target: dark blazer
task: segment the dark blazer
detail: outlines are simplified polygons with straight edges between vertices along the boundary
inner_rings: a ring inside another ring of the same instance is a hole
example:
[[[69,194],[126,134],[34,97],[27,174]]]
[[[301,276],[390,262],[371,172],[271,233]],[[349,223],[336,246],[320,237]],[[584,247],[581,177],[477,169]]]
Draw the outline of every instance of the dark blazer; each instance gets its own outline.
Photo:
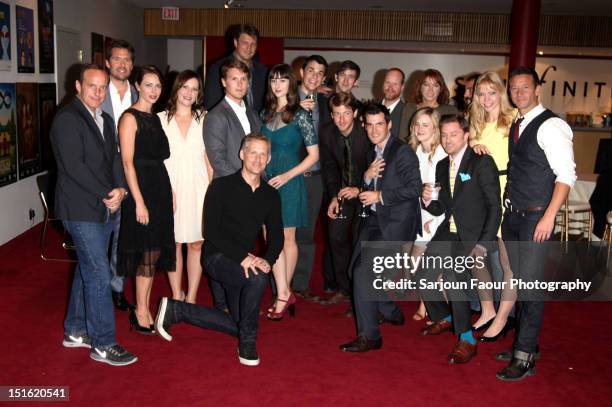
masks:
[[[404,101],[400,99],[398,103],[391,114],[391,119],[392,125],[391,132],[394,137],[399,137],[399,133],[401,126],[401,120],[403,108],[405,104]]]
[[[107,94],[101,106],[102,111],[108,114],[117,128],[119,117],[115,117],[116,115],[114,114],[111,97],[110,95],[110,91],[107,91]],[[132,84],[130,84],[131,102],[132,106],[138,99],[138,92]]]
[[[214,179],[233,174],[243,166],[239,156],[239,152],[241,143],[246,134],[236,114],[226,100],[224,99],[205,115],[203,129],[203,136],[207,155],[214,171]],[[260,121],[257,115],[252,109],[247,106],[246,112],[251,128],[251,132],[259,132],[261,126]]]
[[[331,116],[329,104],[329,96],[322,93],[317,93],[317,103],[319,110],[319,125],[318,134],[320,134],[324,126],[331,123],[333,127],[333,121]]]
[[[450,195],[449,171],[449,156],[438,162],[436,169],[436,180],[442,184],[438,200],[430,203],[426,210],[437,216],[444,213],[446,218],[438,228],[433,240],[438,240],[439,235],[449,232],[449,219],[452,214],[460,241],[477,242],[487,248],[491,248],[491,243],[497,240],[497,234],[501,219],[502,209],[501,211],[500,188],[498,170],[493,159],[488,155],[476,155],[468,145],[461,162],[456,177],[453,196]]]
[[[329,197],[336,197],[342,186],[342,174],[344,166],[344,145],[343,136],[333,123],[330,125],[324,126],[319,135],[319,144],[322,175],[324,185]],[[367,160],[368,152],[372,149],[372,145],[369,140],[359,120],[354,121],[353,129],[349,135],[351,138],[351,160],[353,164],[355,175],[354,185],[351,186],[361,187],[363,182],[363,175],[367,167]]]
[[[221,81],[221,77],[220,70],[223,65],[234,58],[234,53],[222,58],[211,64],[208,68],[205,81],[204,92],[204,106],[206,110],[210,110],[220,102],[224,98],[225,94]],[[251,72],[251,76],[253,99],[253,110],[258,113],[264,108],[264,100],[267,88],[267,76],[268,70],[266,66],[252,59],[253,67]],[[245,96],[245,103],[247,98]]]
[[[51,143],[56,161],[58,174],[55,196],[55,214],[59,219],[72,221],[105,222],[107,209],[102,201],[112,189],[119,187],[127,188],[123,168],[116,141],[114,123],[108,114],[102,113],[104,121],[104,139],[92,116],[80,99],[75,98],[72,102],[59,111],[53,121],[50,133]]]
[[[388,140],[383,155],[385,166],[382,177],[377,180],[377,190],[381,191],[383,204],[377,203],[375,212],[369,216],[377,216],[384,241],[413,241],[421,230],[421,222],[420,199],[422,184],[420,175],[418,158],[410,146],[391,136]],[[368,154],[368,167],[377,155],[373,147]],[[372,181],[369,188],[374,187]]]

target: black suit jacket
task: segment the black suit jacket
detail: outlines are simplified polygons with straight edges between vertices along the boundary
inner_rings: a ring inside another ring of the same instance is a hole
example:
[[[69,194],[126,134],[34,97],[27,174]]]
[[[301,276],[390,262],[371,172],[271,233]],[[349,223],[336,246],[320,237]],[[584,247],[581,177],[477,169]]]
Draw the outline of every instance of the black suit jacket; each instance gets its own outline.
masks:
[[[329,197],[336,197],[342,186],[342,176],[344,165],[344,145],[343,136],[335,125],[333,124],[324,126],[319,136],[319,144],[322,175],[324,185]],[[372,149],[372,145],[369,140],[359,120],[355,120],[352,131],[349,135],[351,139],[351,161],[353,164],[355,179],[352,186],[361,187],[363,182],[363,175],[367,167],[367,160],[368,152]]]
[[[392,125],[391,132],[394,137],[399,137],[399,133],[401,126],[401,119],[403,108],[405,104],[401,99],[400,100],[396,106],[391,114],[391,119]]]
[[[500,187],[498,170],[493,159],[488,155],[478,155],[468,146],[465,152],[456,175],[454,191],[452,198],[450,193],[449,170],[449,156],[438,162],[436,169],[436,180],[442,184],[438,200],[430,203],[426,209],[435,216],[445,213],[445,220],[438,228],[433,240],[439,240],[440,237],[449,232],[449,220],[451,215],[453,216],[459,238],[462,241],[478,243],[491,250],[491,243],[497,240],[497,234],[501,219],[501,212]]]
[[[319,125],[318,134],[320,134],[324,126],[330,125],[335,127],[331,116],[329,104],[329,96],[322,93],[317,93],[317,103],[319,110]]]
[[[119,187],[127,188],[120,156],[115,137],[115,130],[113,121],[108,114],[102,112],[104,123],[104,139],[90,113],[80,99],[75,98],[72,102],[58,112],[53,121],[50,133],[51,142],[57,165],[58,176],[55,194],[55,214],[58,219],[73,221],[105,222],[107,209],[102,201],[112,189]]]
[[[381,191],[382,203],[376,204],[376,212],[371,215],[377,217],[384,241],[414,241],[417,234],[421,232],[421,223],[420,200],[422,185],[419,168],[419,161],[411,147],[391,135],[388,140],[383,153],[383,157],[385,161],[385,167],[381,177],[377,181],[377,190]],[[368,167],[376,156],[375,149],[371,149],[368,155]],[[370,190],[373,186],[373,180],[369,185]]]
[[[221,82],[221,77],[220,70],[223,65],[234,58],[234,53],[222,58],[211,64],[208,68],[205,81],[204,92],[204,106],[206,110],[210,110],[222,100],[225,95],[225,92]],[[264,105],[264,100],[267,88],[267,74],[268,70],[266,66],[254,60],[253,61],[252,78],[251,76],[253,99],[253,106],[249,106],[257,113],[261,111]],[[245,95],[245,103],[247,99]]]

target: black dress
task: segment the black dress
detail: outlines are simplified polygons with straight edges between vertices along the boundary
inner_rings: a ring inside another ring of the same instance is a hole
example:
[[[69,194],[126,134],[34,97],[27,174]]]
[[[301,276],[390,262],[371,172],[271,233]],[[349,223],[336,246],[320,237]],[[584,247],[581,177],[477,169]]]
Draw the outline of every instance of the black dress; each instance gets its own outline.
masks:
[[[149,214],[149,224],[144,226],[136,221],[135,203],[131,192],[122,204],[117,263],[118,274],[125,276],[137,275],[150,277],[159,271],[175,271],[176,263],[171,183],[163,161],[170,156],[169,145],[158,116],[130,108],[125,111],[134,115],[137,125],[133,160],[140,191]]]

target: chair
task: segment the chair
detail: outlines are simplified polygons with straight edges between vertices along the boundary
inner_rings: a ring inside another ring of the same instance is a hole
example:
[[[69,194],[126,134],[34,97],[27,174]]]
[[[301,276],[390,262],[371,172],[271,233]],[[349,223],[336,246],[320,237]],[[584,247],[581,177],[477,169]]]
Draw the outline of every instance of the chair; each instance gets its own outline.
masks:
[[[612,211],[608,211],[606,219],[607,221],[602,239],[602,245],[605,245],[607,248],[607,259],[606,264],[608,263],[610,254],[610,249],[612,245]]]
[[[588,241],[591,242],[592,218],[592,214],[589,202],[569,200],[567,197],[564,204],[561,208],[556,221],[556,225],[560,226],[560,240],[567,242],[571,231],[578,231],[582,237],[586,232]],[[572,215],[580,214],[581,213],[588,213],[588,217],[586,220],[582,217],[572,217]]]
[[[45,246],[47,230],[52,222],[58,222],[60,219],[55,218],[49,204],[53,196],[52,192],[54,188],[51,187],[51,178],[48,172],[38,176],[36,180],[38,185],[39,195],[42,205],[44,213],[44,217],[40,239],[40,255],[43,260],[47,261],[76,262],[76,260],[63,258],[49,257],[45,252]],[[64,229],[63,234],[62,246],[66,251],[71,251],[75,250],[75,246],[69,241],[69,236]]]

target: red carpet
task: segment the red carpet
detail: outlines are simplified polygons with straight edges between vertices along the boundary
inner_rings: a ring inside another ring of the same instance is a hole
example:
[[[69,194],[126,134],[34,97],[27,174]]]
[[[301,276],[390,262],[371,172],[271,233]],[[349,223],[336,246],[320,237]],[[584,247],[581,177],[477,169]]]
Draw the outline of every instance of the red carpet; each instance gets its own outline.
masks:
[[[157,337],[146,337],[128,331],[127,314],[117,312],[117,336],[121,344],[139,356],[139,362],[127,367],[113,367],[90,361],[86,349],[66,349],[61,346],[63,317],[70,278],[70,264],[42,261],[38,256],[38,238],[40,228],[36,227],[0,248],[0,298],[4,299],[0,316],[2,352],[0,359],[0,385],[70,385],[70,401],[76,405],[130,406],[187,405],[347,405],[489,405],[582,406],[609,405],[612,398],[612,303],[548,303],[541,341],[542,360],[537,364],[535,376],[518,383],[504,383],[495,379],[495,373],[504,364],[493,359],[493,354],[510,346],[512,338],[479,347],[477,357],[466,366],[449,366],[444,359],[456,340],[450,334],[435,338],[425,338],[418,335],[421,324],[410,321],[403,327],[383,326],[384,345],[382,350],[361,355],[340,353],[338,345],[355,337],[353,321],[343,316],[345,306],[324,307],[299,301],[295,318],[276,323],[261,319],[257,348],[263,363],[255,368],[242,366],[237,361],[235,340],[228,336],[185,325],[173,326],[174,342],[168,343]],[[155,281],[154,298],[170,293],[165,278],[161,276]],[[199,302],[208,304],[211,300],[203,283]],[[403,311],[410,317],[416,303],[402,303]]]

